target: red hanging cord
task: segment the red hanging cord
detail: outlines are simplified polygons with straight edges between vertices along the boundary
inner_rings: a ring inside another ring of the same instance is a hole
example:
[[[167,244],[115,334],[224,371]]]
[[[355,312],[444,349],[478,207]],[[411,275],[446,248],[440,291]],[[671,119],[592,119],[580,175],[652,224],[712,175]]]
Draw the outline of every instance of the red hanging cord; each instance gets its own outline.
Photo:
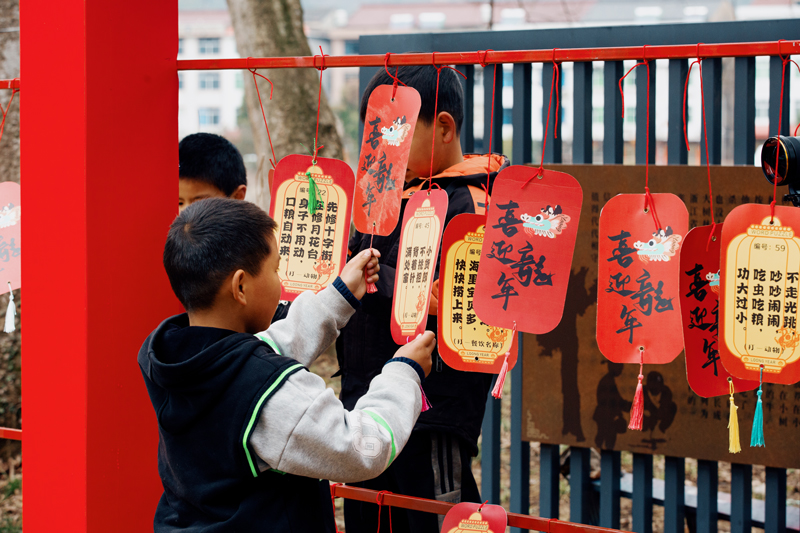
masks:
[[[252,73],[254,82],[255,89],[257,94],[263,118],[268,136],[269,143],[272,154],[272,158],[270,159],[273,169],[276,167],[277,162],[267,122],[259,89],[257,83],[256,76],[258,76],[270,83],[270,100],[272,99],[274,87],[271,81],[263,75],[257,73],[255,68],[247,68]],[[250,56],[247,59],[247,64],[249,64]]]
[[[2,114],[2,122],[0,122],[0,141],[2,139],[4,128],[5,121],[14,99],[16,93],[21,90],[18,88],[14,88],[12,91],[11,97],[4,111],[1,104],[0,107],[0,111]],[[19,78],[16,78],[11,82],[15,81],[19,81]]]
[[[560,83],[556,83],[559,79],[559,65],[555,60],[556,47],[553,50],[552,60],[554,71],[551,80],[551,85],[548,106],[548,113],[543,135],[543,143],[540,166],[536,174],[532,175],[519,187],[522,188],[535,176],[541,177],[543,174],[543,162],[546,149],[546,145],[549,128],[550,117],[552,106],[552,99],[554,88],[557,96],[557,104],[556,115],[554,123],[554,137],[557,138],[557,131],[558,117],[560,109],[560,91],[559,89]]]
[[[654,223],[657,231],[663,228],[657,215],[654,201],[649,189],[649,146],[650,98],[650,75],[649,62],[646,56],[646,50],[647,44],[643,46],[643,60],[629,69],[623,77],[619,80],[618,84],[622,100],[622,118],[624,118],[624,93],[622,85],[625,78],[636,68],[643,65],[646,67],[647,76],[646,123],[646,144],[645,165],[646,169],[645,176],[645,201],[644,208],[645,212],[651,212]]]
[[[689,79],[693,66],[697,63],[700,76],[701,94],[701,106],[705,147],[707,173],[709,192],[709,198],[711,210],[711,214],[712,228],[710,232],[706,247],[707,252],[711,241],[717,239],[714,235],[716,227],[714,212],[714,199],[712,189],[708,143],[708,139],[705,113],[704,94],[701,58],[698,56],[696,60],[690,65],[687,75],[685,85],[683,102],[684,134],[687,150],[690,150],[688,139],[686,120],[686,112],[685,114]]]
[[[317,152],[325,146],[318,146],[318,134],[321,102],[322,86],[322,72],[327,69],[324,65],[324,60],[326,56],[323,52],[321,45],[319,46],[321,57],[321,65],[316,67],[316,55],[314,57],[314,62],[315,66],[320,74],[319,79],[318,102],[314,147],[312,162],[312,164],[316,164]]]
[[[785,40],[781,39],[778,43],[779,56],[782,61],[782,72],[781,89],[779,105],[779,123],[777,136],[781,136],[782,126],[782,104],[783,100],[785,83],[786,65],[790,62],[795,64],[800,72],[800,66],[788,56],[780,55],[780,43]],[[770,224],[772,224],[774,220],[774,214],[777,197],[777,186],[779,179],[778,173],[779,169],[778,165],[780,150],[776,150],[775,175],[773,182],[773,198],[770,204],[771,212],[771,217]],[[795,129],[794,135],[797,135],[798,128],[800,124]]]
[[[436,95],[433,122],[433,130],[430,169],[429,178],[428,177],[429,182],[428,191],[430,193],[432,187],[434,155],[436,132],[436,124],[438,117],[438,105],[439,83],[441,69],[447,68],[452,70],[466,79],[466,76],[453,67],[447,65],[437,66],[435,62],[435,56],[436,52],[432,52],[432,66],[436,69],[437,73]]]
[[[389,65],[389,60],[392,53],[386,53],[384,63],[385,70],[387,75],[394,80],[393,84],[392,101],[394,101],[398,85],[398,83],[403,85],[407,87],[407,84],[401,81],[397,76],[399,71],[399,67],[395,67],[396,69],[393,76],[388,69]]]
[[[490,126],[489,146],[487,166],[487,177],[486,186],[484,187],[485,193],[485,200],[484,204],[485,208],[485,213],[488,221],[489,198],[490,178],[490,172],[492,157],[492,144],[493,122],[495,98],[496,78],[497,64],[494,64],[493,80],[492,87],[491,113]],[[481,53],[483,54],[482,60],[478,59],[480,64],[484,70],[484,76],[487,65],[486,60],[488,52],[493,50],[478,51],[479,58]]]
[[[387,494],[393,494],[389,491],[379,491],[376,496],[376,502],[378,505],[378,526],[377,533],[380,533],[381,526],[380,519],[384,496]],[[389,511],[389,515],[390,533],[392,533],[391,506],[388,506]]]

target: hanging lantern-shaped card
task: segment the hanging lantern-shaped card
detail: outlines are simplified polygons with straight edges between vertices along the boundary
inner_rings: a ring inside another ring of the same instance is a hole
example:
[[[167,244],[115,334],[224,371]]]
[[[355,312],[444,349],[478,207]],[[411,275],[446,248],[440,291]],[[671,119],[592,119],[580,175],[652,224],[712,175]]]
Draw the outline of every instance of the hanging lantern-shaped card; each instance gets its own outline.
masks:
[[[732,382],[736,393],[752,390],[758,387],[758,381],[748,381],[733,377],[731,382],[727,380],[731,376],[720,360],[718,323],[719,313],[719,270],[722,223],[714,226],[703,226],[697,227],[688,232],[680,249],[680,304],[682,320],[687,379],[690,386],[695,393],[706,398],[730,394],[730,384]]]
[[[727,217],[722,234],[721,255],[720,333],[723,340],[720,344],[720,355],[725,366],[733,376],[758,381],[763,371],[763,382],[790,384],[800,381],[800,334],[797,329],[798,309],[798,294],[800,287],[800,210],[792,207],[776,206],[772,218],[769,205],[745,204],[734,209]]]
[[[394,286],[392,322],[391,327],[392,337],[397,344],[406,344],[408,339],[424,332],[427,320],[431,289],[448,205],[448,195],[440,189],[420,190],[411,197],[406,205],[402,224]]]
[[[571,175],[550,170],[543,170],[517,165],[504,170],[496,177],[488,216],[482,258],[479,267],[474,306],[479,318],[487,324],[512,329],[515,323],[517,330],[537,334],[547,333],[557,326],[562,316],[582,203],[582,191],[577,181]]]
[[[452,507],[445,515],[441,531],[445,533],[504,533],[507,526],[507,514],[504,508],[498,505],[494,505],[463,502]]]
[[[419,93],[413,88],[400,86],[382,85],[374,89],[369,98],[365,119],[365,126],[356,180],[355,201],[358,208],[354,213],[354,223],[357,230],[366,234],[389,235],[395,228],[399,217],[402,193],[410,148],[421,103]]]
[[[353,196],[354,178],[351,168],[343,161],[319,157],[314,164],[312,157],[303,155],[289,155],[280,160],[274,173],[270,212],[277,224],[277,239],[280,258],[279,274],[282,286],[281,299],[293,301],[299,293],[309,290],[316,293],[335,280],[346,261],[346,243],[348,238]]]
[[[605,357],[614,362],[654,364],[669,363],[683,350],[681,320],[678,302],[680,265],[678,253],[688,229],[688,213],[683,202],[674,194],[651,194],[652,203],[646,208],[646,195],[626,194],[613,197],[602,209],[599,224],[599,263],[597,323],[597,335],[598,347]]]
[[[19,289],[21,285],[21,242],[20,223],[21,219],[20,196],[20,185],[14,182],[2,182],[0,186],[0,294],[7,292],[11,289]]]
[[[443,238],[438,301],[438,341],[439,353],[447,365],[457,370],[472,371],[498,374],[501,369],[505,354],[509,352],[508,369],[513,368],[517,358],[515,336],[513,330],[489,325],[478,319],[473,306],[475,290],[485,231],[486,216],[473,214],[461,214],[452,219],[445,230]]]

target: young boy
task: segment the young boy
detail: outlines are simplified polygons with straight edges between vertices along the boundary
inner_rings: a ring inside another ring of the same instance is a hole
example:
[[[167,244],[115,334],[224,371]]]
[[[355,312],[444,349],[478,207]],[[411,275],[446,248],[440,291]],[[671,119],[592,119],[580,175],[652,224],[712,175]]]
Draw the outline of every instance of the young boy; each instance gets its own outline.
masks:
[[[305,369],[334,340],[355,310],[366,290],[365,279],[377,281],[378,263],[367,251],[353,258],[333,284],[316,295],[305,292],[296,299],[287,318],[268,328],[280,294],[274,221],[253,203],[215,198],[193,204],[177,217],[169,230],[163,260],[172,288],[188,312],[166,319],[146,340],[137,358],[159,423],[158,469],[165,490],[155,511],[155,532],[335,531],[328,482],[319,478],[350,482],[371,478],[383,471],[403,448],[421,408],[420,384],[430,369],[435,336],[428,331],[398,351],[371,384],[369,391],[352,410],[346,411],[322,379]]]
[[[424,390],[433,407],[419,417],[411,437],[403,452],[383,475],[359,485],[367,488],[453,502],[480,501],[480,495],[471,471],[471,457],[478,453],[477,443],[492,378],[489,374],[460,372],[449,367],[434,353],[435,368],[425,383]],[[460,213],[485,213],[485,188],[487,181],[487,165],[491,173],[490,181],[510,162],[502,155],[461,155],[460,130],[463,117],[463,89],[457,74],[449,69],[442,69],[439,82],[438,113],[434,116],[437,74],[433,66],[399,67],[398,78],[421,94],[421,109],[413,138],[405,180],[401,221],[407,198],[427,185],[431,170],[431,140],[435,132],[433,179],[450,197],[445,224]],[[362,304],[344,330],[337,345],[342,376],[341,400],[346,407],[352,407],[366,395],[370,382],[399,346],[393,342],[390,327],[395,271],[401,227],[399,222],[393,233],[387,237],[375,236],[373,245],[382,255],[381,278],[376,284],[378,292],[364,297]],[[376,505],[347,500],[344,505],[347,533],[374,532],[378,526]],[[394,532],[412,531],[416,533],[439,532],[440,523],[435,515],[395,510],[392,514]],[[394,81],[382,70],[372,78],[361,99],[361,120],[365,118],[368,99],[375,87]],[[370,246],[370,236],[357,233],[350,239],[350,249],[355,258]],[[436,283],[426,329],[435,331],[438,287]],[[382,513],[383,528],[388,525],[388,513]]]
[[[207,133],[197,133],[186,136],[179,144],[179,212],[196,201],[213,197],[225,197],[244,200],[247,187],[246,172],[241,154],[231,142],[218,135]]]

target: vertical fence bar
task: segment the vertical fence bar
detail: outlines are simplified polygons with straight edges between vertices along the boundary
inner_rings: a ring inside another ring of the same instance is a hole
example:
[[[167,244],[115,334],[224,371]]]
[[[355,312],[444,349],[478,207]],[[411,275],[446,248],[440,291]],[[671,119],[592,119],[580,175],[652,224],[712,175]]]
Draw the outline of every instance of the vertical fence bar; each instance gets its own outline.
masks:
[[[734,113],[734,165],[752,165],[754,160],[755,140],[755,57],[736,57],[735,62]]]
[[[665,456],[665,484],[664,507],[664,533],[683,533],[685,530],[685,500],[684,496],[685,492],[685,458],[681,457],[675,457]]]
[[[600,497],[600,515],[599,526],[608,528],[619,529],[620,525],[620,503],[621,493],[620,489],[621,469],[621,455],[619,451],[601,450],[601,478],[600,482],[601,486]]]
[[[542,124],[546,126],[548,115],[548,103],[550,103],[550,108],[549,113],[550,117],[548,130],[543,133],[547,136],[546,150],[544,156],[544,162],[549,163],[560,163],[562,159],[561,119],[561,111],[555,91],[559,89],[559,95],[562,82],[562,73],[559,65],[559,77],[553,88],[552,100],[550,97],[550,89],[552,80],[554,73],[554,68],[552,63],[544,63],[542,70],[542,83],[543,91],[542,114]]]
[[[752,526],[751,518],[752,508],[752,466],[748,464],[743,464],[731,463],[731,512],[730,517],[731,529],[731,533],[750,533]]]
[[[652,497],[653,475],[653,455],[633,453],[633,484],[632,507],[632,529],[637,533],[652,533],[652,509],[653,501]]]
[[[560,465],[559,458],[559,445],[549,444],[542,443],[540,447],[540,508],[539,512],[540,516],[547,518],[559,518],[559,499],[560,495],[559,484]]]
[[[786,514],[787,476],[786,469],[770,467],[766,467],[766,474],[765,513],[765,533],[786,533]]]
[[[591,448],[572,447],[570,449],[570,521],[574,523],[587,524],[591,524],[591,489],[590,470]]]
[[[649,164],[654,164],[656,152],[655,135],[656,83],[656,60],[651,60],[649,68],[649,80],[647,67],[643,65],[637,68],[635,72],[636,78],[636,91],[637,95],[636,106],[636,145],[635,150],[636,164],[643,165],[647,157]],[[649,87],[649,110],[648,107],[648,85]],[[646,156],[649,141],[649,155]],[[649,130],[648,126],[648,115],[649,117]]]
[[[465,75],[466,79],[459,76],[464,90],[464,119],[461,130],[461,135],[460,140],[462,149],[462,153],[470,153],[474,152],[474,89],[475,69],[474,65],[458,65],[457,70]]]
[[[604,164],[619,164],[623,163],[622,107],[622,100],[618,85],[619,80],[623,74],[623,61],[607,61],[604,65],[604,125],[603,160]]]
[[[592,102],[593,62],[577,62],[573,64],[573,134],[572,163],[577,164],[591,164],[593,157],[592,134]]]
[[[502,135],[503,113],[502,95],[503,91],[503,64],[495,64],[489,65],[484,69],[484,77],[483,81],[484,93],[484,130],[483,134],[482,151],[484,153],[492,152],[497,153],[502,153]],[[489,137],[489,127],[492,122],[492,80],[495,79],[494,98],[494,118],[492,140],[493,147],[488,147]],[[493,69],[497,69],[497,75],[493,76]]]
[[[696,520],[698,533],[717,533],[717,528],[718,511],[717,500],[718,473],[716,461],[698,460],[697,503],[697,518]]]
[[[495,399],[489,393],[482,426],[481,461],[481,498],[493,504],[500,504],[500,440],[501,400]]]
[[[530,444],[522,439],[523,367],[523,346],[524,334],[518,333],[518,357],[517,362],[511,373],[511,412],[510,487],[510,511],[514,513],[529,514],[530,464]],[[519,533],[526,530],[512,527],[512,533]],[[530,127],[527,128],[527,137],[530,142]],[[517,80],[514,80],[515,93],[517,86]],[[530,83],[530,69],[528,79]],[[514,155],[518,154],[515,148]],[[527,112],[528,118],[531,112]],[[516,138],[516,127],[514,133]]]
[[[721,164],[721,152],[722,96],[722,58],[712,58],[702,60],[705,113],[708,135],[708,148],[710,163],[717,165]],[[704,140],[705,132],[701,127],[701,163],[705,165],[705,147]]]
[[[687,164],[688,160],[688,155],[685,147],[683,127],[683,114],[684,110],[683,99],[685,83],[688,70],[688,61],[684,59],[669,59],[668,88],[668,139],[667,143],[668,155],[668,165]]]
[[[513,129],[512,152],[512,162],[516,165],[532,162],[532,140],[531,136],[532,118],[532,65],[523,63],[513,65],[513,104],[512,123]]]
[[[785,70],[785,77],[783,91],[783,103],[780,102],[781,92],[781,85],[783,68],[781,58],[776,56],[770,56],[769,81],[769,135],[789,135],[790,131],[789,120],[790,78],[790,71],[791,63],[787,63]],[[779,112],[782,116],[781,125],[781,131],[778,132]]]

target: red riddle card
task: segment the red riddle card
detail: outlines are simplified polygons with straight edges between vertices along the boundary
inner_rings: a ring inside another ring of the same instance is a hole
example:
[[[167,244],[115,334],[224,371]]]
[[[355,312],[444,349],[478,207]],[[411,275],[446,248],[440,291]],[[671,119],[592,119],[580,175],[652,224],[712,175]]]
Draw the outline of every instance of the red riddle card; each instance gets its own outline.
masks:
[[[597,336],[598,347],[605,357],[613,362],[655,364],[671,362],[683,349],[682,327],[678,296],[680,289],[680,262],[678,254],[688,229],[688,213],[683,202],[674,194],[652,194],[656,217],[651,206],[645,211],[645,194],[623,194],[612,198],[602,209],[599,222]]]
[[[479,318],[489,325],[510,329],[538,334],[547,333],[557,326],[562,317],[582,202],[582,190],[576,179],[565,173],[549,170],[538,176],[539,169],[516,165],[507,168],[498,175],[493,188],[475,294],[474,306]]]
[[[393,98],[394,87],[390,85],[380,85],[372,92],[369,99],[365,119],[362,146],[356,177],[354,223],[357,230],[365,234],[388,235],[394,230],[399,218],[401,199],[410,149],[421,104],[419,93],[411,87],[398,86]]]
[[[438,343],[439,353],[447,365],[457,370],[499,374],[503,364],[505,353],[509,352],[508,369],[512,369],[517,359],[516,336],[512,330],[488,325],[477,318],[474,308],[475,289],[485,231],[486,215],[472,214],[461,214],[453,218],[445,229],[442,247],[442,263],[440,267],[438,303]]]
[[[722,363],[719,354],[718,320],[719,308],[719,270],[722,223],[715,226],[701,226],[688,231],[680,250],[680,304],[682,320],[687,379],[690,386],[695,393],[706,398],[729,394],[728,377],[732,378],[735,392],[742,392],[755,389],[759,386],[758,382],[743,380],[731,376]]]
[[[420,190],[409,199],[405,209],[401,231],[393,297],[393,308],[391,330],[394,341],[398,344],[406,344],[408,340],[425,331],[431,291],[448,203],[448,195],[439,188],[430,190]]]
[[[21,285],[21,240],[20,225],[21,221],[20,194],[20,185],[14,182],[2,182],[0,186],[0,294],[9,292],[9,282],[12,289],[19,289]]]
[[[340,160],[318,157],[316,163],[312,165],[312,157],[303,155],[289,155],[280,160],[275,170],[270,205],[270,214],[278,224],[276,236],[280,258],[281,299],[292,301],[302,292],[310,290],[316,293],[335,280],[346,262],[347,244],[353,200],[354,177],[350,166]],[[316,183],[316,190],[312,195],[309,177]],[[312,202],[312,197],[316,198],[318,202]]]
[[[442,529],[442,533],[468,533],[472,532],[489,533],[505,533],[507,525],[507,513],[503,507],[496,505],[463,502],[457,504],[448,511],[444,518]]]
[[[798,294],[800,287],[800,211],[793,207],[776,206],[773,220],[769,205],[747,204],[736,207],[728,216],[723,227],[721,247],[720,291],[720,355],[725,366],[733,376],[758,382],[763,366],[763,382],[793,384],[800,381],[800,334],[797,329],[798,309]]]

